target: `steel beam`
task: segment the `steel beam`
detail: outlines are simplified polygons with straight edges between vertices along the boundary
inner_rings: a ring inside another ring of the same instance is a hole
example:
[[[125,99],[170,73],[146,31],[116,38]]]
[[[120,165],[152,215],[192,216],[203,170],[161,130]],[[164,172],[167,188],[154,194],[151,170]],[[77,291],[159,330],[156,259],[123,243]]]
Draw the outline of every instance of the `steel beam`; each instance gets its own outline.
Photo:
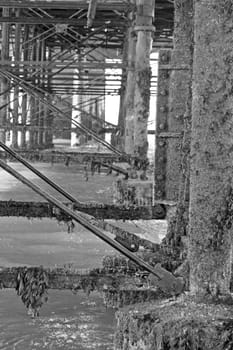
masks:
[[[32,8],[55,9],[88,9],[88,1],[84,0],[78,0],[72,1],[70,0],[60,1],[52,0],[54,1],[38,0],[25,0],[21,1],[17,0],[0,0],[0,7],[19,8]],[[98,0],[98,10],[126,10],[130,7],[125,1],[121,0]]]

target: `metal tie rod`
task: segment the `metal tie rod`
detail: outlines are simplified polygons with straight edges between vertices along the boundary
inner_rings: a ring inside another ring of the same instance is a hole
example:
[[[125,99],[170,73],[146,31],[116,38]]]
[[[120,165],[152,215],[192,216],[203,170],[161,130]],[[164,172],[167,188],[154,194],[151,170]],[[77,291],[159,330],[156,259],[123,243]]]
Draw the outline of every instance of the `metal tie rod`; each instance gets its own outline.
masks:
[[[100,229],[96,227],[92,224],[85,218],[82,215],[78,214],[66,206],[51,195],[48,194],[38,186],[34,184],[29,180],[14,169],[3,161],[0,159],[0,166],[10,174],[16,178],[35,192],[57,207],[68,215],[74,220],[93,233],[105,242],[141,267],[142,267],[156,277],[156,284],[164,291],[175,295],[179,294],[183,291],[184,285],[183,280],[174,276],[169,272],[162,268],[160,264],[158,264],[154,267],[151,266],[130,251],[119,243],[109,237]]]
[[[2,148],[8,153],[25,166],[40,178],[43,180],[53,188],[69,200],[80,205],[83,203],[77,201],[77,199],[63,189],[34,167],[22,157],[10,148],[7,146],[1,141],[0,142],[0,147]]]

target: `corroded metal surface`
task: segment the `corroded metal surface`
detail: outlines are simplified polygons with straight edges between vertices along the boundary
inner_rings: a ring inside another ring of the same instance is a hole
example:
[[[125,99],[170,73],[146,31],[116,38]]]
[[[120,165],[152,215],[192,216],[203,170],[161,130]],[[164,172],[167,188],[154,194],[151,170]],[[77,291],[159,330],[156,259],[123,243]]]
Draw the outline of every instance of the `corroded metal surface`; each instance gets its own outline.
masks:
[[[128,207],[108,204],[94,203],[88,203],[86,204],[80,204],[82,205],[74,204],[73,206],[74,210],[81,211],[93,216],[97,219],[114,219],[118,220],[123,219],[128,220],[145,219],[143,220],[158,219],[165,219],[166,211],[164,206],[158,204],[154,206],[135,207],[135,206]],[[12,200],[8,201],[0,201],[0,216],[22,216],[30,218],[35,218],[46,217],[57,218],[62,220],[62,215],[60,211],[56,211],[52,205],[46,202],[29,202],[15,201]],[[64,214],[63,216],[64,220],[66,217]]]

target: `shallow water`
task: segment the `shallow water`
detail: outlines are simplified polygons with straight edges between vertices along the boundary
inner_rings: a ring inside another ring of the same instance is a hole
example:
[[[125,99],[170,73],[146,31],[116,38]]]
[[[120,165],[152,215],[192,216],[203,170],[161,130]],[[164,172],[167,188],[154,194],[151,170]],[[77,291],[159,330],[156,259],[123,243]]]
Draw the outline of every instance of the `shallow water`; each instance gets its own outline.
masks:
[[[100,294],[92,293],[88,298],[82,291],[75,295],[68,291],[57,291],[49,290],[49,301],[42,307],[39,318],[33,320],[27,314],[26,309],[14,290],[0,290],[0,349],[13,349],[17,350],[30,349],[61,349],[68,350],[73,349],[84,350],[88,349],[107,350],[112,349],[115,322],[113,310],[106,310]],[[58,225],[55,220],[46,219],[29,221],[23,218],[1,218],[0,233],[0,266],[38,265],[51,266],[60,266],[70,263],[80,268],[88,268],[100,266],[103,256],[112,252],[111,248],[77,224],[72,234],[67,234],[65,225]]]
[[[93,293],[89,298],[84,294],[73,295],[68,291],[49,291],[49,300],[47,304],[42,307],[40,318],[32,319],[26,314],[24,306],[13,290],[4,290],[0,292],[0,349],[4,349],[8,350],[12,349],[19,350],[55,349],[69,350],[73,349],[84,350],[88,349],[107,350],[113,349],[114,314],[112,310],[105,310],[101,298],[97,293]]]

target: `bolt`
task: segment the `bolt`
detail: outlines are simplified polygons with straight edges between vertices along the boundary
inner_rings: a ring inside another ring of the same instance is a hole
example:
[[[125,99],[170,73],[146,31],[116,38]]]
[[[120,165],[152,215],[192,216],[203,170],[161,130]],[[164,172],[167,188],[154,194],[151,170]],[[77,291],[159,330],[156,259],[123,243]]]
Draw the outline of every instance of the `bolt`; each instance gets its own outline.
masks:
[[[158,159],[159,163],[163,163],[164,161],[164,157],[159,157]]]
[[[165,53],[160,56],[160,60],[163,64],[164,63],[167,61],[167,55]]]
[[[164,89],[160,91],[160,95],[162,96],[166,96],[167,94],[167,90]]]
[[[160,141],[159,140],[158,145],[161,147],[165,146],[165,141]]]
[[[162,191],[157,191],[156,195],[160,198],[162,197],[163,193]]]
[[[161,78],[165,80],[168,78],[168,72],[166,71],[161,74],[160,72],[160,74]]]
[[[166,110],[166,106],[161,106],[160,109],[161,112],[165,112]]]
[[[164,177],[164,176],[160,174],[161,175],[157,175],[157,180],[162,181]]]

